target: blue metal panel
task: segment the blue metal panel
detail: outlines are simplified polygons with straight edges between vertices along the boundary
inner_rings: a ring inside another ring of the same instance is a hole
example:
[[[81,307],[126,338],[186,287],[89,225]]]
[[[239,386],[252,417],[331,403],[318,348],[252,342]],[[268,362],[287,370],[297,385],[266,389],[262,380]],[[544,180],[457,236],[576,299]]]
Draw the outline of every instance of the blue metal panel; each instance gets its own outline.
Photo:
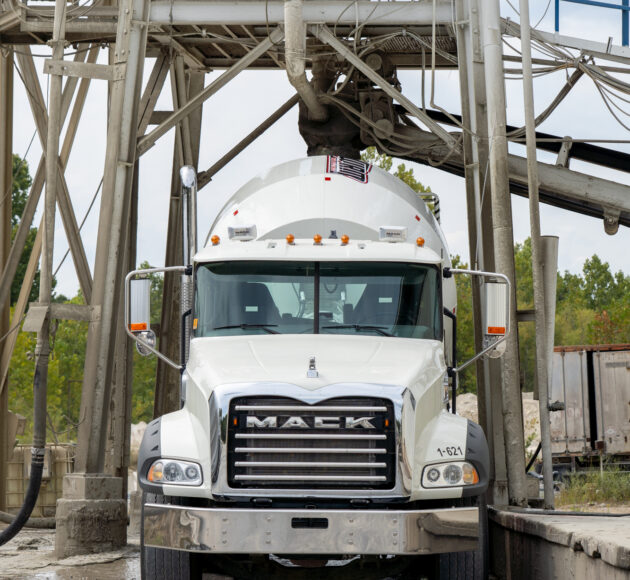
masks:
[[[630,28],[629,24],[630,20],[630,0],[621,0],[621,4],[617,4],[595,0],[563,0],[566,2],[585,5],[589,6],[606,8],[620,10],[622,19],[622,46],[629,46]],[[560,0],[555,0],[555,22],[554,26],[555,32],[559,32],[559,24]]]

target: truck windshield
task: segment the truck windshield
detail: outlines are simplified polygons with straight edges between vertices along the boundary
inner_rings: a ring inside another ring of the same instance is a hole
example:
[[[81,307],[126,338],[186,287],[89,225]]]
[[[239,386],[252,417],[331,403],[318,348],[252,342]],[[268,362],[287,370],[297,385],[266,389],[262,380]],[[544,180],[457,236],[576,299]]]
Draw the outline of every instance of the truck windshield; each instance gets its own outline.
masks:
[[[194,337],[261,334],[304,334],[309,333],[377,335],[441,340],[442,327],[441,306],[438,269],[433,265],[378,262],[295,262],[232,261],[199,265],[197,269],[194,320]]]

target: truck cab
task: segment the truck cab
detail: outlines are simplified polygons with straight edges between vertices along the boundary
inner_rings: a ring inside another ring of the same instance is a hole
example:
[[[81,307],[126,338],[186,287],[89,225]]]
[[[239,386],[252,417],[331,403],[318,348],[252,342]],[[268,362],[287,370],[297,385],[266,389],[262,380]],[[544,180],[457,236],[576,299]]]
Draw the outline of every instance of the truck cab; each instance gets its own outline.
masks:
[[[143,575],[160,577],[158,561],[176,559],[186,577],[213,565],[239,579],[255,568],[268,576],[317,565],[321,578],[325,567],[352,566],[367,558],[383,567],[416,557],[418,577],[440,575],[439,554],[474,553],[483,541],[485,511],[478,507],[488,484],[489,462],[487,443],[480,426],[449,411],[449,388],[456,370],[453,335],[456,318],[456,294],[447,245],[439,225],[429,208],[410,188],[389,173],[360,161],[325,156],[287,162],[250,181],[232,196],[209,229],[205,245],[182,270],[190,291],[184,293],[186,333],[183,361],[174,364],[182,373],[182,409],[155,419],[147,428],[139,453],[138,478],[145,495],[143,510]],[[150,351],[155,351],[139,332],[129,332]],[[128,279],[143,275],[135,270]]]

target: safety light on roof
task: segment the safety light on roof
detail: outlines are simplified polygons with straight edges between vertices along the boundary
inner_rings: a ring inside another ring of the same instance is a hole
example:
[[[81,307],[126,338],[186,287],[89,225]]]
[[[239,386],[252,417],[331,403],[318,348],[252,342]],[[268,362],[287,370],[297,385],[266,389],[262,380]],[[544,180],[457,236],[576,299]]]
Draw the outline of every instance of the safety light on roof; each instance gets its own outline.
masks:
[[[347,245],[349,242],[349,236],[344,234],[344,235],[341,236],[341,245]]]
[[[211,237],[211,242],[214,247],[220,243],[220,237],[216,234]]]
[[[322,240],[322,236],[318,234],[315,234],[313,238],[314,242],[316,245],[320,245]]]
[[[423,247],[425,243],[425,239],[422,237],[418,237],[416,241],[418,247]]]
[[[295,240],[295,236],[292,234],[287,234],[286,236],[286,240],[289,245],[293,245]]]
[[[257,236],[257,232],[256,225],[252,225],[234,226],[228,226],[228,233],[229,239],[244,241],[248,241],[255,240]]]
[[[379,241],[398,242],[402,242],[406,241],[407,237],[407,228],[403,226],[381,226],[379,229]]]

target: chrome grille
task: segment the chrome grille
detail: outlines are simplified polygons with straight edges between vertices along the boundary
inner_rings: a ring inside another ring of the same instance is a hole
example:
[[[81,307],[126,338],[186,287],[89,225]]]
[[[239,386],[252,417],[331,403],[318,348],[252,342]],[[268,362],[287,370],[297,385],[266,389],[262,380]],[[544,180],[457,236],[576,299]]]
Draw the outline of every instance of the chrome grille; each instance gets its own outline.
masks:
[[[329,399],[313,405],[285,397],[256,397],[250,396],[231,400],[228,421],[228,484],[234,488],[317,489],[392,489],[395,482],[395,422],[392,402],[386,399],[351,397]]]

